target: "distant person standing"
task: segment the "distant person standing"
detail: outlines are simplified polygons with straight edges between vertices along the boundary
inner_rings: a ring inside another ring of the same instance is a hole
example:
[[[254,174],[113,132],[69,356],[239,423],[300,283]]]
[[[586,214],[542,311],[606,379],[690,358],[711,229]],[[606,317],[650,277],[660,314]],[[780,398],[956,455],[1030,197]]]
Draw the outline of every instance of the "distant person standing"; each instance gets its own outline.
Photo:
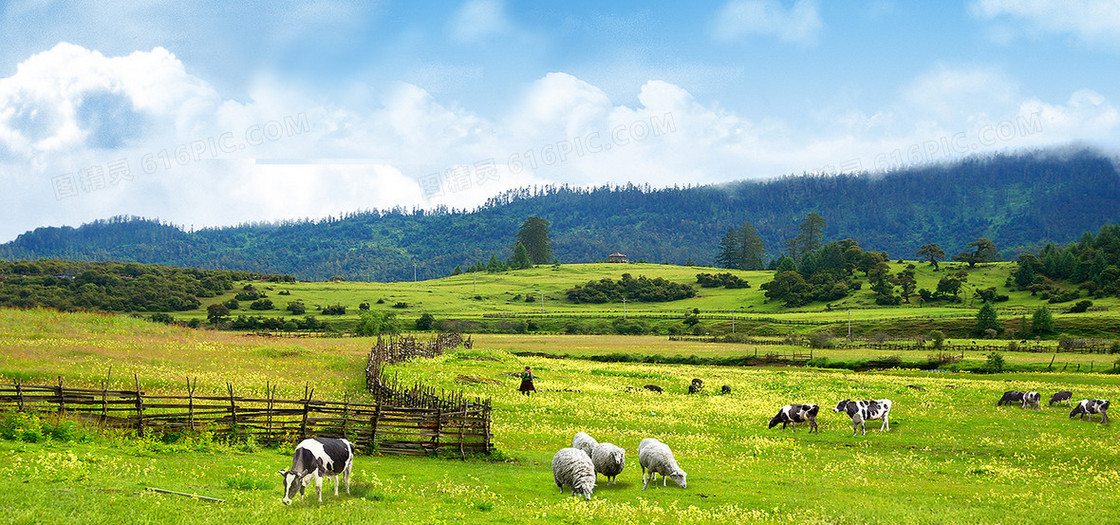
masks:
[[[532,374],[530,366],[526,366],[524,371],[520,374],[521,382],[519,390],[522,394],[528,396],[536,390],[533,381],[536,377]]]

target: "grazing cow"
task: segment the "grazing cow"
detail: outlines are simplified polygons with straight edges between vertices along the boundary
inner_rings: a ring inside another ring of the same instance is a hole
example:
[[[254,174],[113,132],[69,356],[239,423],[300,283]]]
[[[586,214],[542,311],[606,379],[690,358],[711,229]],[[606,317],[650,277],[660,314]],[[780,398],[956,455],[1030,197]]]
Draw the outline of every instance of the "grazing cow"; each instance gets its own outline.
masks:
[[[1107,410],[1109,406],[1109,401],[1100,399],[1085,399],[1080,401],[1078,405],[1073,408],[1070,414],[1070,419],[1077,415],[1079,416],[1079,420],[1083,420],[1087,414],[1091,422],[1092,420],[1092,415],[1098,413],[1102,415],[1101,424],[1108,424]]]
[[[810,422],[810,433],[816,432],[819,433],[817,424],[815,418],[819,411],[819,406],[815,404],[793,404],[783,406],[776,415],[770,420],[768,428],[772,428],[781,422],[783,430],[788,425],[792,425],[793,429],[796,430],[796,422]]]
[[[653,392],[660,393],[664,392],[663,391],[663,390],[660,386],[652,384],[648,384],[643,387],[644,388]]]
[[[866,435],[866,421],[880,419],[884,420],[879,431],[889,430],[889,414],[892,405],[892,401],[888,399],[883,399],[871,401],[851,401],[846,399],[839,402],[833,412],[844,412],[848,414],[853,423],[853,436],[855,436],[862,424],[863,430],[863,435]]]
[[[1024,409],[1032,406],[1035,410],[1040,410],[1040,402],[1041,396],[1039,392],[1024,392],[1022,402],[1020,407]]]
[[[727,394],[731,393],[732,389],[730,385],[723,385],[721,390],[722,394]]]
[[[354,455],[354,446],[346,439],[312,438],[301,441],[295,448],[292,469],[278,471],[284,479],[285,494],[282,501],[289,506],[297,492],[302,495],[309,484],[314,481],[319,502],[322,502],[322,477],[332,475],[336,497],[339,489],[338,475],[342,474],[347,486],[347,493],[350,494],[350,477]]]
[[[997,404],[997,406],[1002,406],[1005,404],[1009,404],[1013,402],[1018,402],[1022,403],[1025,392],[1021,391],[1012,390],[1004,393],[1002,397]]]
[[[1049,405],[1053,406],[1056,404],[1062,404],[1063,402],[1067,405],[1071,403],[1072,396],[1072,392],[1067,390],[1063,390],[1053,394],[1049,401]]]

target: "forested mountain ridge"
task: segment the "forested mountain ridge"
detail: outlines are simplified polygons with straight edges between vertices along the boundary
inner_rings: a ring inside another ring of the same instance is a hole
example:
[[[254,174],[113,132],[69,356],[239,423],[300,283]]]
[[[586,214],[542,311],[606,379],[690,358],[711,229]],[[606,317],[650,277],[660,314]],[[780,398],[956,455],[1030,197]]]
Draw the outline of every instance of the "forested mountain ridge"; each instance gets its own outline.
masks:
[[[1009,260],[1019,248],[1037,249],[1047,242],[1072,243],[1083,233],[1120,220],[1120,174],[1110,158],[1087,150],[1060,154],[1052,152],[972,158],[951,164],[915,167],[880,175],[788,176],[761,182],[746,181],[714,186],[654,189],[632,185],[589,189],[554,187],[510,191],[474,211],[407,211],[361,212],[324,220],[245,225],[188,232],[156,221],[122,218],[98,221],[75,228],[37,228],[0,247],[0,260],[51,258],[129,261],[179,266],[290,274],[302,279],[321,280],[337,275],[350,280],[404,280],[445,276],[457,265],[466,266],[492,257],[507,258],[519,225],[530,215],[550,220],[553,254],[562,262],[600,261],[613,251],[625,252],[633,261],[711,264],[717,254],[717,246],[728,229],[750,221],[764,242],[769,259],[784,253],[783,241],[797,236],[799,221],[812,211],[826,219],[825,240],[854,239],[866,250],[886,251],[893,258],[913,258],[922,244],[935,243],[955,254],[980,237],[991,239]]]

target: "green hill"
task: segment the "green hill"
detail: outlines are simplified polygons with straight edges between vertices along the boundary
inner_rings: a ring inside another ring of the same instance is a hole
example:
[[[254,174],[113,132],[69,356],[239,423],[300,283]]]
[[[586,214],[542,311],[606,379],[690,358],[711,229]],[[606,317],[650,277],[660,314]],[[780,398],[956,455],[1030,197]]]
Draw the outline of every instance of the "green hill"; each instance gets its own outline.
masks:
[[[494,198],[477,210],[394,210],[360,212],[320,220],[245,225],[188,232],[159,221],[121,217],[73,227],[35,229],[0,247],[0,260],[52,258],[97,261],[113,260],[294,275],[299,279],[324,280],[337,275],[349,280],[390,281],[446,276],[457,264],[465,267],[495,256],[506,259],[518,226],[530,215],[550,220],[554,255],[564,263],[601,261],[614,250],[628,254],[631,260],[682,264],[690,259],[706,266],[714,261],[719,241],[729,228],[752,222],[772,259],[784,253],[783,241],[797,236],[798,222],[812,211],[826,218],[825,241],[851,237],[865,249],[888,252],[892,258],[912,258],[922,244],[936,243],[953,255],[981,236],[993,240],[1008,261],[1023,249],[1036,250],[1047,242],[1066,243],[1107,223],[1120,222],[1120,177],[1111,159],[1092,151],[1052,152],[967,159],[953,164],[914,167],[885,174],[850,176],[789,176],[762,182],[741,182],[717,186],[654,189],[632,185],[586,189],[555,187],[516,190]]]

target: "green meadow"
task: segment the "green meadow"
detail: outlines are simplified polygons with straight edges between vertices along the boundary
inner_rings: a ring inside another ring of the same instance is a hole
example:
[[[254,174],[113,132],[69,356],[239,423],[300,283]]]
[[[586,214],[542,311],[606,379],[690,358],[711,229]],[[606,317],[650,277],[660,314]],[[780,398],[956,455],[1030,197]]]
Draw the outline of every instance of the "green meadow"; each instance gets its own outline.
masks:
[[[329,481],[324,484],[324,503],[303,497],[288,508],[282,504],[279,470],[290,465],[291,447],[265,448],[250,442],[222,442],[207,434],[135,438],[127,433],[98,429],[48,415],[7,414],[1,419],[0,520],[7,523],[258,523],[262,522],[443,523],[1100,523],[1120,511],[1114,495],[1120,464],[1114,426],[1068,419],[1069,407],[1042,407],[1040,411],[994,406],[1003,391],[1011,389],[1041,391],[1074,390],[1074,398],[1117,398],[1120,386],[1112,375],[1065,372],[1000,374],[934,373],[903,369],[862,373],[804,368],[757,368],[599,362],[513,355],[521,351],[579,352],[601,347],[620,352],[739,352],[739,348],[654,337],[478,334],[473,348],[390,367],[403,379],[493,399],[495,454],[490,458],[453,459],[380,456],[364,452],[356,459],[351,494],[335,497]],[[278,384],[282,392],[299,395],[309,383],[326,397],[361,396],[363,367],[370,338],[284,339],[165,326],[126,316],[0,310],[0,373],[4,381],[53,382],[58,375],[70,385],[130,387],[135,373],[147,391],[180,392],[186,376],[199,377],[199,391],[222,392],[228,380],[240,391]],[[552,480],[550,458],[580,430],[628,449],[627,465],[616,486],[598,486],[590,503],[559,492]],[[688,488],[657,484],[642,492],[635,446],[651,435],[670,445],[688,477]],[[830,410],[842,398],[893,400],[890,431],[879,432],[879,421],[869,422],[867,435],[853,436],[849,419]],[[820,431],[767,429],[767,422],[783,404],[807,401],[821,405]],[[513,373],[532,365],[540,392],[529,398],[518,394]],[[148,486],[225,499],[219,503],[150,492]],[[699,395],[686,394],[693,377],[707,385]],[[497,380],[500,384],[460,383],[460,376]],[[652,382],[666,389],[659,395],[639,388]],[[730,395],[718,393],[723,384],[733,387]]]
[[[238,283],[238,289],[248,283],[264,291],[275,306],[275,310],[249,310],[247,301],[230,314],[294,318],[285,308],[289,302],[302,301],[307,313],[347,329],[357,321],[362,303],[368,303],[371,309],[394,313],[408,325],[425,312],[438,320],[484,321],[488,316],[513,314],[537,322],[539,331],[564,332],[566,320],[583,319],[602,324],[621,318],[647,320],[663,330],[694,310],[699,310],[704,325],[714,333],[729,332],[734,329],[743,333],[769,336],[819,330],[823,326],[838,335],[851,319],[854,333],[862,335],[884,332],[907,336],[926,333],[933,329],[963,333],[969,332],[981,303],[975,291],[994,287],[1010,300],[996,304],[1003,324],[1016,333],[1037,307],[1046,305],[1055,311],[1059,332],[1096,337],[1113,331],[1120,318],[1120,299],[1113,297],[1093,300],[1094,306],[1108,308],[1087,315],[1059,313],[1074,302],[1050,304],[1027,291],[1012,291],[1003,286],[1017,263],[989,263],[970,270],[958,304],[920,304],[919,299],[893,307],[875,306],[873,293],[866,284],[846,298],[830,303],[814,303],[798,309],[787,309],[777,302],[768,301],[759,286],[773,279],[773,271],[741,271],[718,268],[649,264],[615,264],[600,263],[548,266],[498,273],[468,273],[425,281],[387,283],[361,282]],[[594,304],[568,302],[565,291],[575,286],[606,278],[617,280],[627,273],[634,277],[645,276],[695,285],[697,297],[660,303],[637,302]],[[936,289],[938,279],[967,266],[955,263],[943,263],[937,273],[925,262],[891,262],[891,271],[897,273],[910,264],[916,265],[917,288]],[[695,284],[697,273],[732,273],[751,284],[748,289],[702,288]],[[206,319],[206,306],[231,299],[236,290],[219,297],[204,299],[201,309],[174,314],[180,320]],[[346,306],[346,315],[321,315],[319,310],[332,305]],[[775,319],[816,323],[811,325],[778,325],[768,322]],[[500,331],[515,331],[508,326],[495,328]]]

